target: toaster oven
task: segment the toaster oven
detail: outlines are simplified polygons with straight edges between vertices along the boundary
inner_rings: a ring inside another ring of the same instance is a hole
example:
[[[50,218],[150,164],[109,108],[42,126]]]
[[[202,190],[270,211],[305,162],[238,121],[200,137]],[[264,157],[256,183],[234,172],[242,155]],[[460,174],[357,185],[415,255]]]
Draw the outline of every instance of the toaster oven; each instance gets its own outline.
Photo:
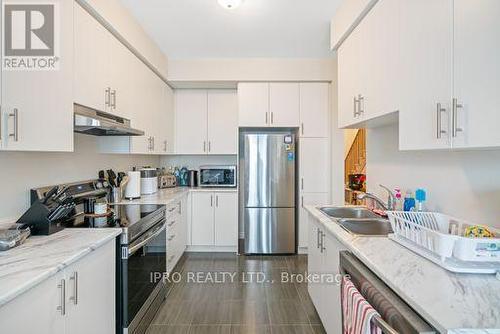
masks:
[[[199,187],[237,187],[236,169],[237,170],[236,166],[232,165],[208,165],[204,166],[200,166],[199,183]]]

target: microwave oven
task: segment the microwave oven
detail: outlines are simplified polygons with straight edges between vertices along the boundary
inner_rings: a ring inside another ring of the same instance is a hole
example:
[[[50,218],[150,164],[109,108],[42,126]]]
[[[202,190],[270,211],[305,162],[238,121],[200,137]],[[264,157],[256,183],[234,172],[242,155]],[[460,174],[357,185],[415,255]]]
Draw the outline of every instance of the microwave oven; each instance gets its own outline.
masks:
[[[236,173],[237,167],[233,165],[208,165],[204,166],[200,166],[199,181],[199,187],[237,187],[237,182]]]

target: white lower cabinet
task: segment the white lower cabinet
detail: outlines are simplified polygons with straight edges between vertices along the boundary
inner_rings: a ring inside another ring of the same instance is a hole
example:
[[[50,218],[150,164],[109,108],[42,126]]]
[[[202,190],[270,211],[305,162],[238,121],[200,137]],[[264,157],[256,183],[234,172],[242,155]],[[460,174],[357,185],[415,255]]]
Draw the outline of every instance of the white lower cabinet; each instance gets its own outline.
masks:
[[[304,206],[311,205],[326,205],[330,204],[330,197],[329,193],[301,193],[300,196],[299,221],[298,232],[298,248],[304,248],[308,247],[308,219],[309,215]]]
[[[340,278],[339,264],[340,258],[340,251],[345,250],[341,243],[335,238],[327,233],[325,229],[318,224],[315,219],[311,218],[308,224],[308,238],[309,242],[308,255],[308,274],[316,275],[323,275],[323,279],[319,279],[308,284],[308,288],[309,294],[321,320],[327,333],[342,333],[341,296],[340,284],[336,283]]]
[[[167,226],[166,231],[167,257],[167,272],[172,273],[174,270],[176,265],[182,256],[186,248],[187,240],[187,214],[186,210],[187,204],[187,195],[172,205],[167,206],[167,211],[166,222]]]
[[[191,210],[191,246],[231,246],[236,247],[238,243],[238,192],[193,192],[191,200],[192,205]]]
[[[115,239],[92,252],[83,258],[0,308],[0,322],[3,332],[7,333],[26,334],[36,333],[43,334],[73,334],[84,333],[107,334],[115,332],[115,257],[116,248]]]

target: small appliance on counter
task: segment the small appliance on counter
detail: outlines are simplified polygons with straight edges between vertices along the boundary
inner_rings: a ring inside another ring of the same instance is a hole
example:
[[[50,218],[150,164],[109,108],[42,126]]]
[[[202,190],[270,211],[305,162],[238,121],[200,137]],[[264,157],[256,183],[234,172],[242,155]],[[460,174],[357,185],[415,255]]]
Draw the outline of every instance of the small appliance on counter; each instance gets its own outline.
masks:
[[[189,169],[188,171],[187,167],[182,167],[179,171],[179,180],[178,184],[179,186],[184,187],[189,186]]]
[[[198,171],[196,170],[189,170],[188,173],[189,177],[188,178],[188,186],[191,187],[198,187]]]
[[[158,179],[157,172],[156,168],[146,167],[145,167],[140,170],[141,180],[141,195],[147,195],[156,193],[158,188]]]
[[[124,197],[127,199],[131,200],[133,199],[137,199],[141,197],[141,172],[139,171],[134,171],[136,170],[127,172],[128,180],[128,182],[125,187]]]
[[[29,227],[24,227],[21,225],[16,224],[12,228],[5,230],[0,230],[0,251],[5,251],[11,249],[20,245],[30,236],[31,232]]]
[[[159,189],[172,188],[176,187],[177,185],[176,178],[173,174],[172,171],[166,172],[165,168],[162,168],[160,172],[159,170],[158,181],[158,185]]]
[[[200,166],[199,179],[199,187],[236,187],[237,185],[236,171],[237,167],[234,165],[207,165],[203,166]]]

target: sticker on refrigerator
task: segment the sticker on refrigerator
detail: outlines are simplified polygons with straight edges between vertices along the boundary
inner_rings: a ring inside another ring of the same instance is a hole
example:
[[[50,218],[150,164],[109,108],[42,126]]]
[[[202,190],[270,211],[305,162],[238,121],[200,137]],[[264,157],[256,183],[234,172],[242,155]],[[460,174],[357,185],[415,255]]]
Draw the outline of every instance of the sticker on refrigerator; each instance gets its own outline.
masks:
[[[288,152],[287,157],[288,157],[288,161],[293,161],[294,159],[294,152]]]
[[[287,144],[291,144],[293,143],[293,139],[292,135],[285,135],[284,138],[284,143]]]

